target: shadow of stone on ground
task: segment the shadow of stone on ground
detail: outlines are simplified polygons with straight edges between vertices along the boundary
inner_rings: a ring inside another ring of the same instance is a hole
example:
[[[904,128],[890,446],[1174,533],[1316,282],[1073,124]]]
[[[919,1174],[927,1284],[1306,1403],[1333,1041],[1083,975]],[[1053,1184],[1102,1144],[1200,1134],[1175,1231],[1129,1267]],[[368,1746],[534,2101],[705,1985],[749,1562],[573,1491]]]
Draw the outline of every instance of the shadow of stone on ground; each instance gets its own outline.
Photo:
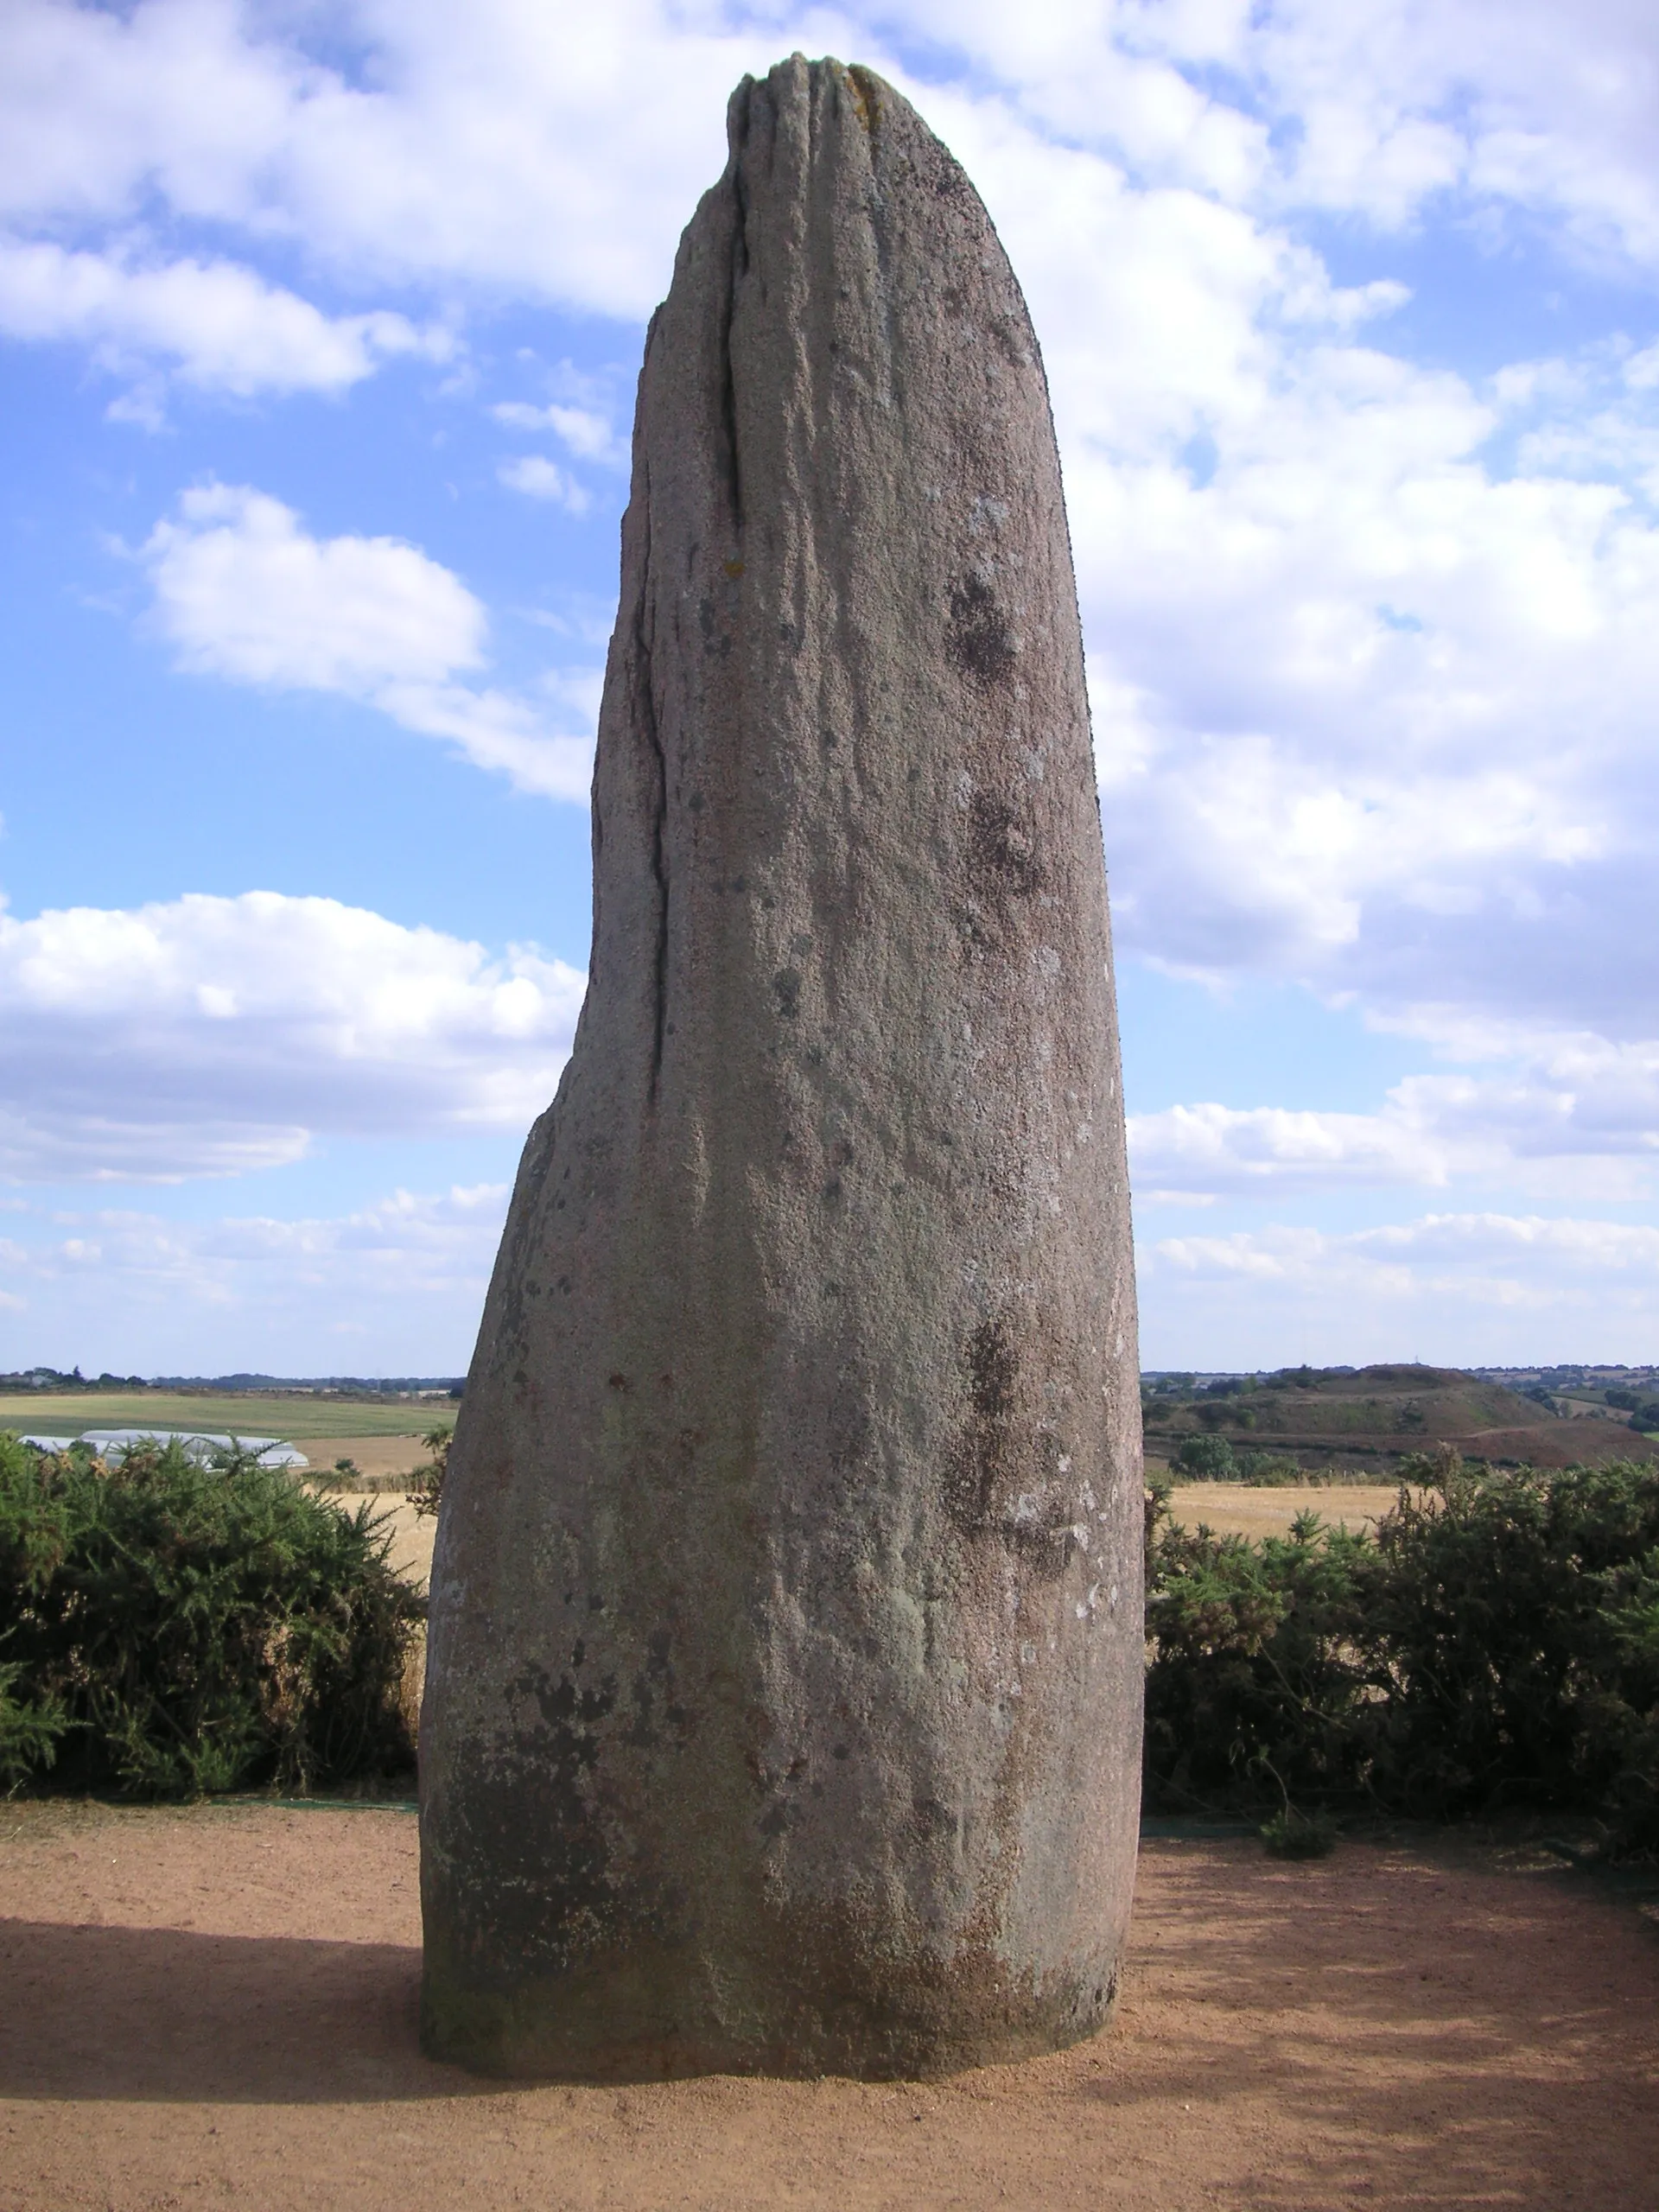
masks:
[[[423,2060],[416,2044],[420,1953],[405,1946],[7,1920],[0,1923],[0,2097],[287,2103],[370,2101],[461,2094],[474,2085],[463,2072]]]

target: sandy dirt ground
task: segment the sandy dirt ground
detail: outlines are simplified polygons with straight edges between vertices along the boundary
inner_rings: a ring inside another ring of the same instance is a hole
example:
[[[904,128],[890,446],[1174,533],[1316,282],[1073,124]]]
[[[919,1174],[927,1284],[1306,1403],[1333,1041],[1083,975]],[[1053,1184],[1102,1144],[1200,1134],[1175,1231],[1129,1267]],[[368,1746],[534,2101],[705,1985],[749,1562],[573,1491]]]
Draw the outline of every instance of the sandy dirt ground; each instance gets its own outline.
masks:
[[[1177,1486],[1171,1494],[1172,1518],[1191,1529],[1204,1522],[1218,1533],[1243,1535],[1256,1540],[1268,1535],[1284,1535],[1298,1513],[1312,1510],[1332,1528],[1341,1524],[1357,1533],[1392,1510],[1398,1498],[1398,1486],[1345,1484],[1256,1489],[1240,1484],[1211,1483]]]
[[[180,2207],[474,2208],[1083,2207],[1151,2212],[1223,2207],[1322,2212],[1337,2206],[1523,2207],[1558,2212],[1650,2212],[1659,2199],[1659,1937],[1630,1900],[1556,1863],[1433,1845],[1344,1844],[1330,1861],[1287,1866],[1249,1840],[1150,1840],[1144,1849],[1131,1968],[1115,2023],[1098,2038],[1055,2057],[921,2086],[708,2079],[642,2087],[501,2086],[421,2059],[414,2042],[418,1948],[416,1827],[407,1812],[238,1807],[133,1811],[46,1804],[0,1808],[0,2212],[153,2212]]]

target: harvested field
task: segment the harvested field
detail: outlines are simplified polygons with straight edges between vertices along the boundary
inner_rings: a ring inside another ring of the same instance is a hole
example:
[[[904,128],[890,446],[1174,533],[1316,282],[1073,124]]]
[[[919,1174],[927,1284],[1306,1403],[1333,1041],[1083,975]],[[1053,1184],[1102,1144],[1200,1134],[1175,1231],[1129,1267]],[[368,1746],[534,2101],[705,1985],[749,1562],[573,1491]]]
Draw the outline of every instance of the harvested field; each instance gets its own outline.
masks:
[[[1328,1862],[1285,1866],[1249,1840],[1150,1840],[1144,1849],[1131,1975],[1115,2023],[1103,2037],[1056,2057],[924,2086],[711,2080],[623,2088],[492,2085],[421,2059],[413,2039],[418,1936],[416,1824],[405,1812],[254,1806],[130,1811],[47,1802],[0,1812],[0,2212],[117,2212],[230,2202],[260,2208],[550,2207],[1085,2207],[1136,2212],[1242,2206],[1309,2212],[1349,2204],[1651,2212],[1659,2164],[1659,1942],[1634,1901],[1540,1854],[1500,1854],[1450,1842],[1346,1845]]]
[[[363,1476],[376,1481],[407,1475],[429,1457],[419,1435],[366,1436],[344,1434],[322,1438],[307,1438],[299,1440],[299,1448],[305,1452],[312,1471],[326,1475],[340,1458],[350,1458]]]
[[[436,1529],[436,1517],[417,1516],[413,1507],[395,1495],[361,1498],[345,1493],[337,1501],[349,1510],[366,1502],[376,1514],[390,1522],[390,1557],[395,1570],[424,1589],[429,1582]]]
[[[1171,1519],[1192,1529],[1203,1522],[1219,1534],[1236,1534],[1255,1538],[1286,1535],[1298,1513],[1314,1510],[1329,1527],[1344,1526],[1353,1534],[1370,1526],[1393,1509],[1398,1499],[1398,1484],[1339,1484],[1255,1488],[1240,1483],[1181,1484],[1170,1493]]]

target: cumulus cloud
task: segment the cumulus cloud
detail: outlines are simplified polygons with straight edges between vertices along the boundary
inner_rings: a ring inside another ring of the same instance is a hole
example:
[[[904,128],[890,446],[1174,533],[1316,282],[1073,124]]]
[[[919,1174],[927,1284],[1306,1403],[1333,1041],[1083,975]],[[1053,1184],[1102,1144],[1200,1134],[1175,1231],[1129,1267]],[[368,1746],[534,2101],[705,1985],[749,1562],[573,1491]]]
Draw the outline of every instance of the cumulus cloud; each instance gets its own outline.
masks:
[[[155,587],[157,619],[188,666],[239,680],[362,694],[390,680],[437,681],[483,661],[486,622],[484,607],[456,577],[412,546],[389,537],[317,540],[304,533],[294,512],[275,499],[247,487],[216,485],[186,492],[176,518],[158,523],[143,550]]]
[[[1605,963],[1602,932],[1633,943],[1655,798],[1643,703],[1659,678],[1659,541],[1647,502],[1659,477],[1659,393],[1641,344],[1474,377],[1418,366],[1389,348],[1398,282],[1338,286],[1298,226],[1335,210],[1384,234],[1434,213],[1471,235],[1519,220],[1559,251],[1647,270],[1659,258],[1659,192],[1650,160],[1655,31],[1612,0],[1563,15],[1530,0],[1494,19],[1491,0],[1372,0],[1343,10],[1134,1],[1011,11],[988,0],[906,0],[901,10],[677,9],[642,0],[556,24],[521,0],[352,21],[362,68],[344,67],[328,11],[251,30],[232,10],[146,0],[124,15],[22,0],[5,26],[12,67],[0,75],[0,204],[19,224],[124,232],[156,200],[175,219],[297,245],[339,282],[402,283],[638,315],[661,293],[683,215],[720,164],[719,110],[732,79],[796,43],[861,54],[893,72],[969,163],[1014,254],[1044,340],[1063,443],[1099,722],[1122,943],[1186,972],[1292,976],[1392,1014],[1431,997],[1637,1036],[1656,981],[1645,961]],[[583,779],[569,738],[544,755],[518,701],[470,704],[450,674],[409,714],[537,787],[575,795]],[[620,459],[608,405],[570,375],[546,397],[499,402],[502,428],[554,437],[578,465]],[[534,453],[503,463],[504,482],[572,509],[584,496],[569,466]],[[928,56],[926,82],[893,61],[893,48]]]
[[[626,442],[619,436],[608,414],[592,406],[550,403],[543,406],[520,401],[499,402],[491,410],[495,418],[507,428],[537,434],[551,431],[578,458],[614,467],[625,466],[628,456]]]
[[[752,28],[740,34],[642,0],[555,17],[522,0],[485,0],[464,19],[442,10],[349,16],[343,9],[256,27],[239,10],[193,0],[144,0],[124,15],[48,0],[22,0],[8,11],[7,60],[0,82],[0,208],[18,221],[130,221],[158,194],[177,217],[302,240],[309,255],[359,282],[457,279],[469,287],[512,288],[631,316],[651,306],[690,200],[719,168],[724,100],[743,68],[769,60],[778,34]],[[369,65],[349,72],[336,59],[342,37]]]
[[[1338,284],[1313,245],[1334,214],[1381,268],[1416,226],[1644,285],[1659,263],[1659,31],[1623,0],[1591,0],[1569,13],[1536,0],[1361,0],[1337,10],[1301,0],[1062,0],[1024,11],[988,0],[817,10],[638,1],[556,20],[525,0],[481,0],[467,12],[320,10],[256,20],[219,0],[143,0],[123,10],[16,0],[0,29],[0,206],[20,240],[0,263],[0,312],[116,361],[153,356],[219,390],[336,389],[429,339],[377,304],[395,284],[431,302],[551,302],[582,313],[641,316],[664,289],[679,225],[721,162],[720,111],[732,81],[794,45],[857,54],[894,75],[968,162],[1013,253],[1043,340],[1062,443],[1090,658],[1120,944],[1178,973],[1295,977],[1480,1071],[1414,1076],[1367,1115],[1184,1104],[1136,1128],[1140,1186],[1206,1196],[1504,1180],[1533,1198],[1640,1193],[1655,1141],[1652,700],[1659,692],[1659,355],[1650,327],[1599,330],[1489,372],[1414,361],[1401,333],[1402,282]],[[303,686],[361,699],[531,790],[585,797],[591,709],[567,681],[526,696],[487,683],[487,622],[467,586],[417,548],[370,536],[321,540],[262,493],[192,493],[147,545],[159,627],[187,664],[236,681]],[[563,372],[493,408],[500,432],[543,446],[501,462],[510,488],[574,509],[594,472],[624,461],[613,395]],[[365,312],[326,315],[288,287],[316,272]],[[195,250],[157,261],[141,223]],[[281,285],[250,265],[275,247]]]
[[[894,49],[931,52],[934,79],[957,69],[1033,134],[1084,146],[1152,183],[1179,183],[1241,205],[1330,208],[1396,226],[1449,192],[1558,222],[1590,251],[1650,266],[1659,257],[1659,193],[1649,160],[1657,108],[1652,22],[1621,0],[1587,0],[1569,15],[1541,0],[1451,0],[1427,12],[1414,0],[1369,0],[1337,10],[1294,0],[1271,9],[1140,0],[1011,10],[992,0],[912,0],[893,6],[685,8],[639,0],[555,20],[526,0],[480,0],[461,18],[443,10],[314,11],[276,22],[197,0],[145,0],[121,14],[50,0],[17,0],[8,12],[0,125],[0,207],[20,220],[128,220],[156,194],[180,217],[296,236],[340,265],[522,287],[606,311],[637,315],[652,303],[690,197],[718,166],[720,112],[732,82],[796,45],[854,54],[897,71]],[[339,34],[348,23],[359,67],[340,62]]]
[[[283,1220],[257,1217],[196,1224],[124,1209],[46,1213],[23,1205],[8,1209],[0,1253],[9,1289],[0,1299],[0,1364],[15,1365],[44,1357],[92,1372],[228,1371],[253,1365],[275,1373],[461,1373],[467,1363],[509,1193],[492,1184],[431,1195],[398,1191],[344,1216]]]
[[[1159,1239],[1140,1251],[1144,1357],[1149,1365],[1190,1363],[1198,1343],[1211,1363],[1249,1368],[1300,1359],[1349,1362],[1427,1355],[1440,1363],[1504,1363],[1576,1358],[1647,1360],[1659,1311],[1659,1228],[1592,1219],[1450,1212],[1344,1235],[1288,1225],[1220,1236],[1185,1236]]]
[[[184,259],[143,266],[115,253],[67,250],[54,243],[0,240],[0,333],[27,340],[78,340],[105,369],[141,372],[156,360],[172,365],[189,385],[237,395],[342,391],[368,377],[387,359],[410,353],[442,360],[453,350],[448,333],[418,329],[402,315],[385,311],[330,317],[290,290],[270,285],[248,268],[232,262]]]
[[[1419,366],[1385,349],[1394,292],[1341,293],[1314,259],[1247,207],[1226,207],[1185,186],[1145,187],[1076,148],[1036,145],[981,101],[936,94],[931,103],[990,196],[1043,334],[1064,455],[1090,665],[1121,942],[1185,972],[1290,976],[1386,1009],[1460,994],[1495,1012],[1571,1022],[1594,987],[1612,1034],[1643,1034],[1658,979],[1644,957],[1605,963],[1595,916],[1628,944],[1658,794],[1645,730],[1659,676],[1659,639],[1649,613],[1659,579],[1659,540],[1642,486],[1659,447],[1659,410],[1613,357],[1542,363],[1483,380]]]
[[[1494,1071],[1414,1074],[1393,1087],[1380,1109],[1371,1114],[1186,1104],[1130,1118],[1129,1137],[1138,1188],[1150,1199],[1201,1199],[1358,1186],[1447,1187],[1461,1180],[1541,1197],[1629,1201],[1651,1196],[1659,1164],[1659,1041],[1615,1046],[1591,1033],[1552,1036],[1497,1031],[1453,1033],[1458,1058],[1508,1063]]]
[[[524,947],[495,959],[479,945],[327,899],[254,892],[233,899],[196,895],[129,911],[74,908],[20,922],[0,914],[0,1173],[18,1180],[162,1179],[228,1174],[296,1160],[320,1134],[402,1136],[522,1130],[553,1096],[585,987],[579,971]]]
[[[585,804],[591,770],[591,737],[550,734],[534,706],[507,693],[461,684],[456,677],[485,663],[488,622],[482,605],[456,576],[410,544],[385,537],[315,539],[285,504],[249,487],[213,485],[186,492],[175,517],[158,523],[141,551],[155,591],[154,620],[187,668],[246,683],[331,692],[367,702],[415,731],[452,740],[477,766],[505,774],[522,789]]]
[[[536,499],[556,504],[575,516],[584,513],[590,505],[589,496],[583,486],[552,461],[540,454],[524,455],[501,464],[498,470],[498,479],[507,487]]]

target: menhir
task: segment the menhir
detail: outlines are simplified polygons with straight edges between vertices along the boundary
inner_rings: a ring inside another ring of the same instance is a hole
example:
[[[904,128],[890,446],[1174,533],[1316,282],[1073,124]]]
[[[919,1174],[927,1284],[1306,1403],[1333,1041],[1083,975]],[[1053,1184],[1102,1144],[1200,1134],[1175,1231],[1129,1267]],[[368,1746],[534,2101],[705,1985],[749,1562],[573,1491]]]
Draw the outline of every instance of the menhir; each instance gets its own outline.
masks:
[[[454,1444],[435,1561],[422,1751],[426,2048],[492,2072],[622,2077],[716,2069],[903,2075],[1042,2051],[1090,2031],[1111,2004],[1130,1906],[1138,1796],[1142,1504],[1133,1275],[1106,898],[1075,590],[1046,380],[1020,292],[982,206],[959,166],[898,94],[868,72],[795,57],[733,98],[728,167],[691,220],[645,348],[594,790],[594,918],[591,980],[571,1064],[526,1147]]]

